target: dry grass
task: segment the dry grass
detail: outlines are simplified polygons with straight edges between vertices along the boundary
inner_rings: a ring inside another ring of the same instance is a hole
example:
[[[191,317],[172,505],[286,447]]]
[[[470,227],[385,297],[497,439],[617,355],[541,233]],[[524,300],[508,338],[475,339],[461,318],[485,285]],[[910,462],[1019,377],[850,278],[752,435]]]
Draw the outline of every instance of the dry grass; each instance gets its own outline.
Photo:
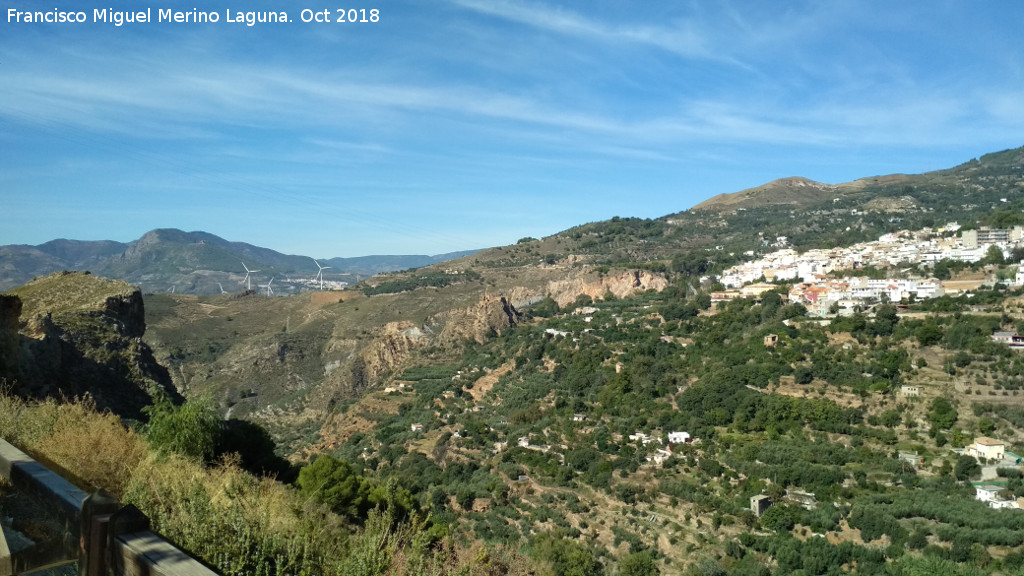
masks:
[[[137,289],[124,281],[107,279],[81,272],[59,272],[43,277],[34,279],[26,284],[9,292],[19,296],[23,302],[22,318],[27,318],[48,312],[55,315],[78,312],[84,310],[103,310],[108,297],[125,297],[130,295]]]
[[[132,472],[146,456],[148,448],[144,439],[136,433],[125,428],[117,416],[107,413],[99,413],[91,401],[85,399],[62,404],[51,399],[34,405],[9,396],[0,396],[0,435],[50,467],[58,470],[88,492],[102,488],[116,497],[121,497]]]
[[[534,574],[528,558],[508,550],[489,551],[471,542],[458,542],[451,538],[436,547],[423,538],[426,527],[420,520],[398,524],[385,514],[373,513],[363,527],[350,526],[323,505],[303,499],[298,492],[271,479],[255,477],[240,468],[238,461],[230,457],[211,467],[175,454],[163,455],[153,452],[140,434],[124,427],[117,416],[99,412],[89,400],[60,403],[54,400],[29,402],[0,393],[0,435],[88,491],[102,487],[126,504],[133,504],[150,518],[153,530],[227,575],[340,574],[392,575],[413,574]]]
[[[34,449],[45,456],[46,460],[73,474],[80,484],[93,490],[101,488],[118,498],[122,498],[127,481],[148,453],[148,447],[144,439],[134,432],[123,427],[119,418],[111,414],[97,414],[90,405],[78,404],[66,404],[56,406],[56,416],[52,433],[40,439]]]
[[[0,394],[0,436],[90,493],[100,487],[127,504],[134,504],[150,517],[153,529],[227,573],[251,574],[252,563],[279,557],[298,562],[316,544],[318,552],[338,549],[348,534],[339,520],[328,512],[311,507],[285,485],[252,476],[240,468],[236,459],[227,459],[212,468],[177,455],[160,455],[151,451],[143,436],[123,426],[118,416],[99,412],[89,400],[60,403],[54,400],[31,402]]]

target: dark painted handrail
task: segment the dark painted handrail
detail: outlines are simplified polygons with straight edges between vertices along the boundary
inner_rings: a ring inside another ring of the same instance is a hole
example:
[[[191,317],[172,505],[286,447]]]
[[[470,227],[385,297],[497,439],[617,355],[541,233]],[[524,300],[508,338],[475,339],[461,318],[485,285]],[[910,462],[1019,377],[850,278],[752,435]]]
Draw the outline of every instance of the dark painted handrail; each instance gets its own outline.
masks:
[[[74,562],[76,558],[81,576],[106,576],[110,573],[121,576],[215,576],[216,573],[149,530],[149,520],[133,506],[122,507],[111,497],[101,494],[89,495],[4,440],[0,439],[0,473],[18,492],[45,506],[48,517],[61,526],[61,534],[48,544],[60,558],[50,559],[51,563]],[[42,560],[38,558],[22,558],[9,550],[5,536],[0,532],[0,576],[14,575],[24,570],[38,568]]]

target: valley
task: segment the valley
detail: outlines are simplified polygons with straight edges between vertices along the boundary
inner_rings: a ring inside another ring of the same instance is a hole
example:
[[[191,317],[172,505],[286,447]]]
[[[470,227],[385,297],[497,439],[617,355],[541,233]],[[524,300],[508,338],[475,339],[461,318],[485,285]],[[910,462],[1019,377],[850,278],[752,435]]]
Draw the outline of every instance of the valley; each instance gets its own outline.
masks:
[[[834,284],[837,301],[852,298],[851,280],[878,276],[892,284],[941,270],[960,288],[929,295],[864,292],[848,311],[812,305],[796,274],[767,280],[762,262],[782,235],[795,250],[837,251],[893,233],[957,222],[963,231],[1024,226],[1024,149],[989,155],[937,174],[862,179],[836,190],[792,179],[659,219],[615,218],[417,268],[370,277],[341,290],[313,290],[273,297],[246,289],[224,294],[141,293],[125,283],[83,274],[54,274],[4,294],[3,365],[10,393],[4,400],[26,417],[0,423],[0,433],[17,436],[44,456],[64,430],[51,415],[61,391],[20,382],[33,369],[32,342],[60,340],[84,357],[104,348],[79,334],[130,341],[165,371],[153,408],[132,411],[99,401],[111,397],[110,382],[87,380],[101,411],[75,417],[99,430],[116,414],[132,425],[123,434],[139,470],[182,457],[181,472],[158,482],[125,469],[102,480],[224,573],[241,574],[274,569],[287,573],[682,574],[1019,574],[1024,567],[1024,510],[1017,509],[1024,473],[1014,458],[993,460],[979,446],[998,445],[1011,454],[1024,454],[1024,362],[1012,345],[1024,327],[1016,252],[970,260],[911,258],[912,270],[900,263],[838,264],[811,274],[847,274],[846,288]],[[763,282],[757,291],[726,293],[726,278]],[[188,422],[203,423],[209,437],[178,437]],[[130,369],[118,386],[148,384]],[[38,331],[49,320],[61,330]]]

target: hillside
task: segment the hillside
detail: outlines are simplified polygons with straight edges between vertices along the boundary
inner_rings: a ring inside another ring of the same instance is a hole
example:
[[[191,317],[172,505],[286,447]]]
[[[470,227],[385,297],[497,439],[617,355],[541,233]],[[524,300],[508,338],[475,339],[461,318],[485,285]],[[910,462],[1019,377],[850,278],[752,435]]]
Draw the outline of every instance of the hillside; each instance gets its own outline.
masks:
[[[771,205],[781,205],[804,208],[840,198],[849,191],[849,187],[829,185],[798,177],[780,179],[757,187],[733,193],[721,194],[694,206],[692,210],[729,210],[758,208]]]
[[[798,177],[780,179],[761,186],[733,193],[719,195],[693,206],[693,210],[719,212],[775,206],[786,206],[803,209],[841,203],[846,206],[850,200],[861,207],[879,198],[890,197],[895,193],[912,197],[925,209],[950,209],[950,192],[957,190],[963,193],[959,205],[996,200],[986,192],[1000,193],[1018,191],[1023,184],[1019,178],[1024,162],[1024,147],[985,155],[953,168],[916,175],[899,174],[862,178],[849,183],[825,184]]]
[[[331,267],[324,278],[351,285],[377,274],[452,262],[452,267],[489,267],[510,269],[537,264],[571,267],[582,265],[633,266],[638,263],[668,263],[682,252],[715,251],[706,259],[726,265],[741,258],[744,252],[759,251],[782,235],[797,249],[855,243],[898,228],[917,228],[965,219],[988,224],[998,210],[1018,208],[1024,188],[1024,147],[986,155],[952,168],[923,174],[875,176],[838,184],[825,184],[798,177],[784,178],[758,187],[714,197],[687,210],[655,219],[617,218],[578,226],[542,239],[527,239],[511,246],[430,256],[371,256],[320,260],[320,265]],[[275,294],[285,295],[315,288],[316,265],[309,256],[287,255],[241,242],[230,242],[209,233],[161,229],[128,243],[57,240],[37,246],[0,246],[0,290],[12,288],[35,277],[61,270],[88,270],[105,277],[122,279],[153,293],[217,294],[246,288],[244,265],[259,272],[250,284],[261,291],[272,277]]]
[[[331,455],[317,470],[337,462],[339,479],[409,491],[377,502],[382,511],[416,507],[430,520],[395,530],[418,530],[423,539],[442,528],[455,542],[405,552],[438,554],[451,544],[463,564],[486,551],[497,572],[567,573],[576,565],[598,574],[627,573],[638,565],[648,574],[891,573],[1014,573],[1022,558],[1024,518],[1017,510],[993,510],[975,499],[972,478],[1000,482],[1010,494],[1024,493],[1013,459],[971,468],[954,452],[983,435],[996,437],[1017,455],[1024,444],[1018,354],[991,342],[987,334],[1024,322],[1021,292],[991,292],[918,304],[900,314],[891,306],[827,323],[804,317],[802,306],[785,303],[778,292],[719,305],[675,285],[596,301],[584,296],[564,306],[541,300],[515,326],[494,324],[479,338],[408,347],[401,364],[335,403],[304,455]],[[239,552],[222,539],[242,522],[254,484],[237,478],[234,498],[221,494],[221,481],[192,481],[188,499],[202,493],[236,520],[230,525],[201,510],[208,525],[200,529],[184,517],[157,515],[179,537],[212,539],[193,548]],[[300,531],[310,519],[289,519],[283,529],[316,547],[361,535],[360,521],[384,541],[374,515],[350,496],[316,496],[301,481],[271,502],[297,497],[323,498],[345,522],[335,519],[329,540]],[[299,298],[239,297],[244,306],[162,294],[153,314],[164,319],[205,308],[214,320],[219,305],[239,313],[220,319],[244,332],[257,318],[258,303]],[[394,313],[419,291],[426,314],[431,294],[453,289],[448,285],[325,305],[320,310],[358,303],[367,320]],[[177,487],[156,483],[160,496],[130,493],[145,509],[162,510]],[[415,573],[397,557],[387,557],[373,573]],[[773,504],[761,517],[750,510],[751,498],[763,495]],[[396,326],[386,334],[413,338],[415,326]],[[198,334],[213,326],[194,316],[189,321]],[[416,540],[394,537],[388,550]],[[293,505],[288,514],[319,514]],[[684,430],[692,441],[667,440]],[[275,358],[247,358],[255,367]],[[306,567],[320,557],[307,554]],[[334,573],[325,566],[310,573]],[[898,454],[913,454],[911,465]]]
[[[269,427],[293,451],[309,444],[337,406],[350,402],[426,349],[437,361],[459,357],[463,340],[478,341],[526,319],[509,314],[508,308],[527,313],[547,296],[562,307],[583,296],[600,301],[608,291],[621,298],[675,284],[691,296],[702,287],[698,278],[746,258],[768,251],[778,236],[787,236],[790,246],[834,246],[925,221],[963,220],[976,213],[979,222],[1005,223],[1008,211],[991,209],[1020,205],[1021,149],[987,156],[947,171],[915,177],[867,178],[845,186],[868,204],[855,204],[852,196],[830,204],[829,209],[797,209],[793,205],[775,204],[723,213],[697,209],[655,220],[620,218],[580,226],[543,239],[525,238],[514,245],[489,249],[439,265],[376,277],[347,291],[301,294],[279,298],[253,294],[203,296],[153,295],[147,299],[150,329],[146,339],[169,370],[178,390],[189,396],[212,394],[226,414],[254,418]],[[945,215],[926,205],[948,187],[963,188],[969,184],[979,202],[974,208],[948,207]],[[864,206],[897,206],[910,194],[916,203],[897,214]],[[781,187],[818,190],[820,185],[792,178]],[[768,186],[761,195],[781,189]]]
[[[438,280],[437,272],[405,273],[375,287],[385,292],[370,296],[356,291],[314,292],[271,299],[259,294],[196,296],[162,294],[146,296],[149,331],[146,337],[161,363],[168,367],[176,387],[189,397],[211,394],[227,414],[256,420],[276,434],[279,441],[292,450],[307,448],[337,405],[352,401],[424,350],[440,358],[458,354],[464,341],[481,341],[528,319],[520,313],[552,294],[565,304],[585,292],[601,296],[610,291],[624,297],[667,285],[660,277],[638,272],[605,277],[587,270],[568,271],[554,266],[515,269],[481,269],[480,273],[443,275],[445,285],[408,289],[406,284],[424,276]],[[396,292],[386,292],[390,284]]]

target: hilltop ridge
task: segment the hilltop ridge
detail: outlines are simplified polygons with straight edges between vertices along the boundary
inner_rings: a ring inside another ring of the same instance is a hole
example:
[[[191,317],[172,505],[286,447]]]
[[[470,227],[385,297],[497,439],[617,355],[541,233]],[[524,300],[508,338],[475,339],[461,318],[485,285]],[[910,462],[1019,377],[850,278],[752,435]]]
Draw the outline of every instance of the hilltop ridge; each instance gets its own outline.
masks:
[[[157,363],[150,348],[142,339],[146,332],[145,311],[141,291],[122,281],[103,279],[87,273],[62,272],[38,279],[0,296],[0,351],[4,360],[0,367],[0,376],[9,380],[15,393],[29,398],[91,396],[98,407],[135,419],[141,418],[143,408],[151,404],[157,395],[166,395],[178,401],[182,399],[173,386],[166,368]]]

